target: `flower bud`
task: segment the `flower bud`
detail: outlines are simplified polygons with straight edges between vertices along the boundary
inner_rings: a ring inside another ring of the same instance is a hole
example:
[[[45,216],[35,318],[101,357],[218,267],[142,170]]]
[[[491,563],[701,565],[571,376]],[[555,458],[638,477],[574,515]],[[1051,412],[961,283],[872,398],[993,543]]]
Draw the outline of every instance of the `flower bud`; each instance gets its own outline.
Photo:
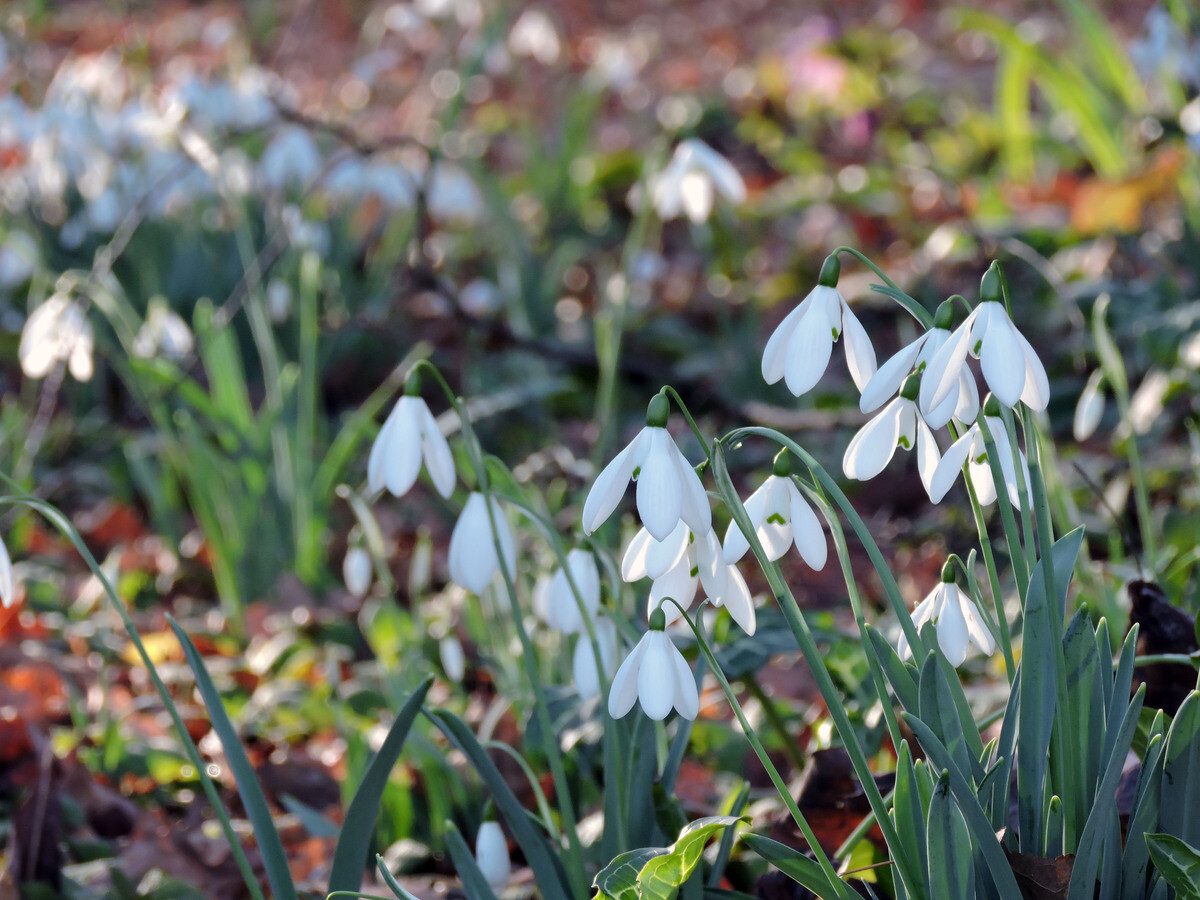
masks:
[[[511,863],[506,839],[498,823],[494,821],[487,821],[481,824],[476,841],[476,860],[478,867],[492,889],[498,894],[507,886],[511,876]]]
[[[790,476],[790,459],[787,449],[782,449],[775,457],[773,463],[773,468],[772,475],[783,478]]]
[[[824,262],[821,269],[818,280],[818,284],[825,287],[835,288],[840,278],[840,263],[837,253],[828,256]]]
[[[654,609],[650,614],[648,624],[649,630],[654,631],[661,631],[665,630],[666,618],[660,603],[660,607]],[[672,598],[664,597],[662,603],[672,601]]]
[[[938,306],[934,316],[933,327],[937,329],[946,330],[950,330],[952,325],[954,304],[952,298],[944,301]]]
[[[981,301],[1002,302],[1003,298],[1000,268],[998,261],[993,261],[981,280],[980,293]]]
[[[947,584],[953,584],[955,581],[955,568],[953,558],[947,558],[941,570],[941,582]]]
[[[360,546],[353,546],[348,549],[343,562],[343,576],[347,590],[356,597],[364,597],[370,587],[372,578],[372,567],[369,553]]]
[[[661,392],[654,396],[648,404],[646,416],[646,426],[651,427],[661,428],[665,427],[669,418],[670,408],[669,399]]]

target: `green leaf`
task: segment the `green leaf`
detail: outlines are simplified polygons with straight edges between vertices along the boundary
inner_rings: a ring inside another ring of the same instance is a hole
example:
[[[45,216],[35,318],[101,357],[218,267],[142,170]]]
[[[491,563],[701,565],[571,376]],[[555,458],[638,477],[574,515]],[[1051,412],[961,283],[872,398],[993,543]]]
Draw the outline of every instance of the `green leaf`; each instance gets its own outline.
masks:
[[[699,819],[689,823],[682,829],[677,840],[667,849],[667,853],[652,858],[643,867],[638,877],[639,894],[643,900],[672,900],[682,885],[688,880],[698,864],[705,846],[711,837],[743,819],[733,816],[714,816]]]
[[[486,786],[497,808],[509,827],[509,831],[522,850],[545,900],[567,900],[571,895],[568,878],[559,853],[552,847],[547,839],[533,824],[497,767],[466,724],[454,714],[444,710],[432,710],[426,714],[456,747],[465,754]]]
[[[1145,835],[1159,826],[1162,771],[1161,757],[1165,742],[1164,734],[1155,734],[1148,742],[1139,776],[1136,797],[1128,823],[1126,844],[1122,858],[1122,900],[1141,900],[1145,887],[1150,860]]]
[[[495,894],[478,866],[474,854],[456,826],[452,821],[447,821],[445,828],[447,848],[468,900],[496,900]]]
[[[183,649],[213,726],[219,737],[262,856],[272,894],[276,900],[298,900],[296,890],[289,871],[286,855],[265,796],[225,707],[199,652],[190,638],[174,619],[168,615],[168,621]]]
[[[901,841],[901,847],[895,848],[896,852],[902,852],[920,863],[919,869],[923,874],[928,872],[928,863],[926,833],[926,809],[923,803],[911,750],[907,740],[902,740],[898,754],[892,813],[897,833]],[[906,885],[912,896],[929,896],[929,883],[918,885]]]
[[[798,851],[763,836],[751,833],[743,834],[741,840],[762,858],[819,897],[842,896],[844,892],[844,885],[840,883],[836,885],[830,884],[824,871],[818,863]]]
[[[867,625],[867,633],[889,683],[903,707],[914,714],[918,712],[919,696],[918,685],[914,668],[903,662],[891,645],[879,631]]]
[[[930,803],[927,824],[928,873],[931,897],[969,897],[974,882],[973,851],[969,832],[960,810],[951,795],[949,771],[943,771],[937,783]]]
[[[360,888],[382,796],[414,720],[420,710],[433,679],[428,676],[406,701],[391,726],[379,751],[371,762],[348,807],[334,854],[328,891],[356,891]]]
[[[1146,843],[1155,866],[1164,879],[1177,891],[1180,897],[1200,897],[1200,852],[1191,845],[1170,834],[1156,833],[1146,835]]]
[[[1194,846],[1200,845],[1200,818],[1194,813],[1200,806],[1200,693],[1193,691],[1187,697],[1175,716],[1167,736],[1164,758],[1160,816],[1163,830]]]
[[[379,873],[384,882],[393,892],[399,900],[419,900],[416,897],[399,884],[388,868],[381,855],[376,855],[376,866]]]
[[[653,859],[668,852],[668,848],[641,848],[621,853],[598,873],[593,882],[593,886],[599,890],[601,897],[607,900],[638,900],[638,876],[644,866]]]

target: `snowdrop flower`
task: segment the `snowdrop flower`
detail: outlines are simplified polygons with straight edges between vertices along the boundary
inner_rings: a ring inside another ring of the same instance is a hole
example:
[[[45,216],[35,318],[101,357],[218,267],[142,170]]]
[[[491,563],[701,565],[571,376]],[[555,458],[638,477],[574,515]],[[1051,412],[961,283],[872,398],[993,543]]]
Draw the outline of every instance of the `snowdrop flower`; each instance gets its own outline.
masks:
[[[544,11],[530,8],[526,10],[518,19],[509,35],[508,43],[510,51],[516,56],[530,57],[545,65],[552,65],[560,56],[560,39],[554,24]]]
[[[983,376],[992,394],[1008,408],[1022,401],[1033,410],[1044,410],[1048,404],[1049,386],[1045,370],[1033,349],[1012,323],[1002,299],[998,266],[994,263],[984,276],[980,290],[981,302],[930,360],[923,377],[920,394],[921,410],[928,414],[939,408],[959,383],[962,368],[969,353],[980,359]]]
[[[600,578],[594,555],[582,549],[573,549],[567,555],[567,566],[574,584],[578,589],[584,610],[581,614],[580,605],[562,568],[556,570],[546,586],[544,618],[548,626],[564,634],[572,634],[585,631],[584,614],[593,619],[600,603]]]
[[[349,548],[344,558],[343,565],[343,572],[344,582],[348,591],[356,597],[362,598],[369,590],[372,578],[372,567],[369,553],[363,547],[355,545]]]
[[[667,397],[660,393],[653,398],[648,407],[645,427],[599,474],[587,496],[583,512],[583,527],[586,534],[591,534],[612,514],[631,478],[637,482],[637,508],[645,527],[656,540],[665,540],[682,520],[696,533],[704,533],[711,528],[711,512],[705,492],[697,474],[677,447],[666,429],[669,407]]]
[[[368,461],[368,484],[371,491],[376,494],[385,488],[397,497],[403,496],[415,483],[423,462],[438,493],[447,499],[453,491],[456,475],[453,453],[424,400],[418,394],[419,380],[411,375],[406,385],[406,393],[397,402],[380,431],[372,447]]]
[[[997,488],[994,481],[982,432],[978,420],[947,450],[934,470],[928,490],[931,499],[935,504],[941,501],[955,481],[964,463],[968,463],[968,473],[980,504],[987,507],[997,499]],[[1020,508],[1020,488],[1013,460],[1013,449],[1003,422],[999,417],[998,401],[989,396],[985,404],[984,419],[994,441],[1008,497],[1013,506]],[[1026,460],[1023,452],[1018,450],[1022,477],[1026,496],[1031,496],[1031,488]]]
[[[653,579],[648,601],[649,612],[662,608],[669,626],[681,618],[681,609],[690,609],[699,585],[703,585],[709,602],[714,606],[727,608],[737,624],[750,636],[756,631],[756,616],[750,591],[738,569],[725,559],[720,541],[711,529],[697,536],[681,521],[665,540],[657,541],[645,528],[641,529],[630,543],[622,560],[621,573],[624,581],[632,583],[647,577]],[[679,603],[664,604],[667,597]]]
[[[919,390],[918,376],[909,376],[897,397],[855,434],[843,457],[843,470],[848,477],[858,480],[868,480],[880,474],[891,460],[898,446],[910,451],[916,446],[919,472],[926,491],[930,494],[933,475],[941,458],[933,433],[919,411],[916,401]]]
[[[595,656],[595,649],[588,635],[581,632],[576,642],[573,657],[573,680],[581,700],[590,700],[600,695],[601,686]],[[600,652],[601,664],[606,677],[611,676],[614,667],[617,647],[615,625],[607,619],[597,619],[593,626]]]
[[[449,568],[451,579],[460,586],[477,594],[483,593],[500,569],[501,562],[495,551],[498,542],[505,566],[510,574],[515,571],[516,560],[515,541],[509,524],[495,497],[486,502],[483,494],[477,491],[471,493],[453,530],[449,548]],[[495,522],[495,534],[492,528],[492,518]]]
[[[782,557],[793,543],[804,560],[813,570],[822,570],[827,560],[827,545],[821,523],[790,477],[790,460],[786,451],[781,451],[775,458],[773,472],[745,503],[746,512],[768,559],[774,561]],[[749,548],[749,542],[735,521],[730,524],[725,536],[723,555],[726,562],[732,564],[741,559]]]
[[[468,173],[458,166],[439,162],[434,167],[430,180],[427,199],[430,214],[437,222],[470,225],[476,224],[483,219],[487,211],[483,196],[478,187]]]
[[[1102,390],[1104,375],[1102,370],[1096,370],[1090,376],[1077,402],[1073,420],[1073,435],[1076,441],[1084,441],[1095,433],[1103,417],[1105,406],[1105,396]]]
[[[465,674],[465,656],[461,642],[454,635],[448,634],[439,641],[439,656],[442,667],[448,679],[455,682],[461,682]]]
[[[952,560],[948,560],[943,568],[941,581],[913,611],[912,620],[918,631],[928,622],[934,623],[939,646],[949,662],[956,667],[965,662],[970,642],[986,655],[995,651],[995,641],[971,598],[955,584]],[[905,637],[901,635],[898,648],[900,657],[909,658],[913,654]]]
[[[159,296],[150,300],[146,319],[136,335],[133,346],[134,355],[144,358],[150,358],[159,354],[173,361],[181,361],[190,355],[194,347],[194,337],[185,320],[169,308],[165,300]]]
[[[714,193],[722,196],[736,206],[746,201],[746,188],[741,176],[729,162],[705,143],[696,139],[687,139],[678,144],[671,160],[666,167],[649,181],[649,195],[657,213],[664,221],[676,218],[682,213],[697,225],[708,219],[713,207]]]
[[[911,372],[922,373],[930,361],[951,335],[949,328],[953,311],[953,304],[947,300],[938,309],[932,327],[881,365],[862,390],[859,409],[865,413],[872,413],[897,393]],[[930,429],[943,428],[952,417],[964,423],[973,422],[979,413],[979,397],[974,378],[968,366],[964,362],[959,371],[957,390],[951,390],[943,402],[923,416]]]
[[[823,375],[831,357],[833,345],[844,333],[847,364],[852,378],[860,391],[864,389],[876,371],[876,357],[868,335],[836,287],[840,272],[837,256],[829,256],[823,266],[818,284],[793,311],[786,316],[772,334],[765,348],[762,361],[762,375],[769,385],[783,379],[791,392],[798,397],[813,388]]]
[[[511,863],[506,839],[498,823],[494,821],[485,821],[479,828],[476,843],[476,862],[485,879],[494,892],[499,893],[507,886],[511,876]]]
[[[259,166],[263,181],[271,188],[282,189],[290,186],[303,187],[316,175],[321,165],[321,156],[314,140],[306,129],[296,124],[279,129],[261,155]]]
[[[650,616],[648,630],[617,671],[610,688],[608,708],[612,718],[621,718],[629,712],[636,701],[640,701],[644,712],[650,719],[663,720],[674,707],[683,718],[694,719],[699,712],[699,698],[693,674],[685,659],[665,632],[665,616],[662,610],[655,610]]]
[[[56,293],[40,305],[29,317],[22,331],[18,352],[22,370],[28,378],[43,378],[59,363],[66,362],[71,375],[79,381],[88,381],[92,377],[94,334],[82,305],[61,293]]]
[[[13,605],[15,598],[15,581],[13,567],[10,555],[4,542],[0,539],[0,605],[7,609]]]

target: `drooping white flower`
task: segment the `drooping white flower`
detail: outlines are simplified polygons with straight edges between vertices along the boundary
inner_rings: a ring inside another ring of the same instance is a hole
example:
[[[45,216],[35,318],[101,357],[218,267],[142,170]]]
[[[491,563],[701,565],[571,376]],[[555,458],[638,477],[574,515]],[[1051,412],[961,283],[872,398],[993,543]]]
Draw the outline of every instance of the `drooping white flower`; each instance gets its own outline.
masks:
[[[640,701],[644,712],[650,719],[663,720],[674,707],[683,718],[694,719],[699,712],[699,698],[693,674],[685,659],[665,632],[665,616],[660,609],[650,615],[649,628],[632,652],[625,659],[617,671],[610,688],[608,708],[613,719],[623,717],[631,710],[635,702]]]
[[[697,139],[687,139],[678,144],[668,165],[649,181],[649,195],[656,211],[663,220],[673,219],[683,214],[696,225],[707,220],[713,208],[714,194],[718,194],[736,206],[746,201],[746,185],[737,170],[722,156],[705,143]]]
[[[947,301],[938,311],[934,326],[904,347],[880,366],[862,390],[859,409],[865,413],[873,412],[897,393],[910,373],[923,373],[932,359],[952,334],[947,327],[939,327],[943,323],[948,326],[952,308]],[[943,402],[922,417],[931,429],[943,428],[952,417],[964,423],[973,422],[979,413],[979,396],[974,377],[965,362],[959,369],[957,389],[949,392]]]
[[[349,592],[356,597],[363,597],[369,590],[372,578],[372,566],[369,553],[362,546],[354,545],[348,549],[343,562],[343,572],[344,582]]]
[[[88,381],[92,377],[94,334],[82,305],[64,294],[56,293],[41,304],[29,317],[22,331],[18,352],[22,370],[28,378],[43,378],[60,362],[66,362],[71,375],[78,381]]]
[[[452,681],[461,682],[465,674],[465,655],[461,642],[452,634],[448,634],[439,641],[439,658],[446,676]]]
[[[994,265],[984,277],[981,287],[981,302],[933,356],[923,376],[920,395],[921,410],[927,414],[939,408],[959,383],[962,367],[968,354],[980,359],[983,377],[993,395],[1004,405],[1012,408],[1020,400],[1033,410],[1045,410],[1049,399],[1049,382],[1044,368],[1032,347],[1012,322],[1001,298],[997,271]]]
[[[769,385],[783,379],[789,390],[797,397],[812,389],[823,376],[832,354],[833,344],[843,336],[847,363],[852,379],[861,392],[876,372],[876,357],[868,335],[836,287],[839,270],[836,257],[829,257],[822,270],[820,281],[797,307],[782,320],[769,339],[762,358],[762,375]]]
[[[321,164],[321,154],[309,131],[298,125],[290,125],[282,128],[274,135],[264,151],[259,162],[259,167],[264,183],[275,189],[290,187],[304,187],[319,171]]]
[[[15,579],[11,558],[4,541],[0,539],[0,606],[7,608],[11,607],[15,600]]]
[[[532,58],[545,65],[552,65],[560,55],[560,40],[557,30],[548,15],[540,9],[530,8],[525,10],[515,23],[509,35],[508,41],[509,49],[515,56]]]
[[[449,550],[449,570],[451,578],[458,585],[477,594],[482,593],[500,570],[500,559],[496,551],[497,541],[508,572],[513,574],[516,563],[516,554],[514,537],[503,511],[495,498],[490,498],[491,516],[489,516],[489,504],[482,493],[472,491],[452,532]],[[492,518],[495,522],[495,533],[492,528]]]
[[[134,354],[142,358],[150,358],[160,354],[165,358],[175,361],[182,361],[190,355],[194,347],[194,337],[187,323],[167,305],[166,301],[161,298],[154,298],[150,301],[146,319],[136,335],[133,346]]]
[[[480,825],[476,841],[476,863],[488,884],[494,892],[499,893],[506,887],[511,877],[511,862],[506,839],[499,824],[494,821],[486,821]]]
[[[652,578],[648,601],[648,613],[661,608],[669,626],[681,617],[680,607],[685,610],[693,604],[698,586],[703,585],[708,600],[714,606],[727,608],[737,624],[750,636],[756,631],[756,616],[750,591],[737,568],[725,560],[720,542],[711,529],[697,537],[682,521],[664,541],[658,541],[643,527],[630,543],[622,560],[621,571],[623,580],[630,584],[645,578]],[[668,596],[676,603],[663,603]]]
[[[927,493],[931,492],[932,477],[941,458],[936,441],[931,430],[920,413],[916,403],[919,384],[915,376],[905,383],[902,393],[858,431],[848,446],[843,458],[843,468],[846,476],[859,480],[868,480],[879,475],[891,460],[898,446],[908,450],[917,449],[918,469]]]
[[[368,485],[373,494],[385,488],[395,496],[403,496],[415,483],[423,462],[438,493],[447,498],[453,493],[456,475],[452,451],[422,397],[407,394],[399,399],[381,429],[373,445],[368,461]]]
[[[668,405],[665,395],[659,394],[651,401],[647,415],[647,425],[604,469],[596,479],[586,499],[583,512],[583,527],[586,534],[592,534],[613,512],[631,479],[637,482],[637,508],[645,528],[658,540],[665,540],[682,520],[696,533],[702,534],[711,528],[711,512],[706,494],[697,474],[675,444],[666,428]]]
[[[776,457],[773,472],[744,504],[751,523],[769,560],[779,560],[793,543],[804,560],[813,570],[822,570],[827,560],[828,548],[820,520],[790,478],[789,472],[790,464],[785,450]],[[731,522],[725,536],[723,556],[727,563],[736,563],[749,550],[749,541],[735,522]]]
[[[587,701],[600,695],[601,684],[597,668],[593,644],[586,633],[581,632],[576,641],[573,656],[573,679],[580,698]],[[615,625],[607,619],[597,619],[594,623],[596,642],[599,646],[602,667],[606,677],[611,676],[615,663],[617,644],[617,637]]]
[[[955,481],[964,463],[968,463],[968,473],[980,504],[986,506],[997,499],[997,488],[994,481],[982,432],[977,421],[947,450],[934,470],[928,490],[931,500],[936,503],[941,501]],[[1002,419],[985,414],[986,423],[994,441],[1008,497],[1013,506],[1020,508],[1020,487],[1013,459],[1012,446]],[[1017,450],[1026,497],[1032,493],[1027,464],[1023,451]]]
[[[912,612],[912,621],[918,631],[928,622],[934,622],[939,646],[949,662],[956,667],[965,661],[970,643],[974,643],[982,653],[991,654],[995,649],[995,641],[971,598],[954,583],[952,570],[947,581],[945,569],[942,580]],[[912,652],[907,640],[902,634],[899,640],[899,655],[903,658],[911,658]]]
[[[1103,417],[1105,406],[1105,398],[1102,388],[1104,377],[1103,371],[1098,369],[1091,374],[1078,400],[1073,419],[1073,435],[1076,441],[1084,441],[1095,433]]]
[[[544,617],[548,626],[564,634],[573,634],[585,630],[584,614],[593,619],[600,603],[600,578],[594,555],[584,550],[576,548],[567,553],[567,565],[584,608],[582,613],[566,573],[560,567],[551,577],[546,588]]]

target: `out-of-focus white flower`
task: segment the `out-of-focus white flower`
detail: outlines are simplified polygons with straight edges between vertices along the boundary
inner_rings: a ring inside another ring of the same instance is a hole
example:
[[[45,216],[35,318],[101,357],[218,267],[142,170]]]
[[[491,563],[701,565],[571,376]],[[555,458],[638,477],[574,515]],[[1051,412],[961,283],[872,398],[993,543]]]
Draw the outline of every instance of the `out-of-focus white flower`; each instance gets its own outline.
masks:
[[[399,399],[375,440],[368,461],[368,482],[371,492],[379,492],[385,488],[395,496],[403,496],[415,483],[423,462],[438,493],[447,498],[453,493],[456,472],[450,447],[422,397],[406,395]]]
[[[1131,397],[1129,412],[1129,422],[1135,434],[1146,434],[1162,412],[1166,395],[1171,385],[1170,375],[1160,369],[1152,369],[1146,373],[1142,381]]]
[[[323,256],[329,249],[329,230],[326,224],[306,218],[300,208],[288,203],[281,209],[281,221],[290,244],[300,250],[313,250]]]
[[[665,540],[682,520],[698,535],[711,529],[711,512],[706,494],[697,474],[675,444],[665,427],[669,409],[666,397],[658,393],[649,405],[646,426],[600,473],[588,494],[583,511],[583,526],[586,534],[591,534],[607,519],[619,502],[630,479],[637,481],[637,509],[646,528],[657,540]]]
[[[472,492],[453,530],[449,548],[449,567],[451,579],[460,586],[477,594],[482,593],[500,571],[501,558],[496,551],[498,542],[507,572],[514,573],[516,565],[516,552],[513,534],[502,509],[494,497],[490,499],[491,517],[488,504],[481,492]],[[495,522],[495,533],[492,528],[492,518]]]
[[[943,579],[912,612],[913,625],[919,630],[927,621],[935,624],[938,643],[948,661],[956,668],[965,661],[970,643],[974,643],[985,655],[995,651],[995,641],[971,598],[954,583],[952,569],[947,577],[946,571],[952,566],[948,563],[943,573]],[[911,648],[902,633],[899,642],[899,655],[904,659],[912,656]]]
[[[648,629],[632,652],[624,660],[613,679],[609,695],[609,713],[614,718],[624,717],[639,699],[644,712],[650,719],[663,720],[674,707],[683,718],[694,719],[699,712],[699,698],[693,674],[685,659],[665,632],[665,618],[661,610],[655,610],[651,615]]]
[[[4,541],[0,539],[0,605],[6,608],[12,607],[15,599],[15,579],[11,558]]]
[[[1181,343],[1179,354],[1180,361],[1185,365],[1193,369],[1200,369],[1200,332],[1195,332]]]
[[[506,839],[498,823],[494,821],[487,821],[481,824],[476,841],[476,863],[488,884],[497,894],[507,886],[511,876],[511,863]]]
[[[143,358],[150,358],[159,354],[173,361],[179,361],[188,357],[194,348],[194,337],[186,322],[168,306],[164,298],[156,297],[150,301],[146,319],[135,337],[133,351],[136,356]]]
[[[737,206],[746,201],[746,186],[737,170],[723,157],[702,141],[689,138],[678,145],[671,160],[665,168],[649,181],[649,195],[657,213],[664,220],[670,220],[684,214],[695,224],[703,223],[711,214],[715,192]]]
[[[600,603],[600,578],[594,555],[584,550],[576,548],[567,553],[567,564],[572,579],[579,592],[578,600],[582,602],[583,612],[565,573],[560,567],[549,580],[545,598],[545,619],[548,626],[564,634],[572,634],[585,631],[584,615],[593,620]]]
[[[897,397],[859,431],[850,442],[844,455],[843,468],[846,476],[859,480],[869,480],[881,473],[891,460],[898,446],[910,451],[916,446],[920,477],[927,492],[931,492],[932,477],[941,458],[935,438],[915,403],[920,384],[915,377],[911,377]]]
[[[1076,441],[1082,442],[1094,434],[1103,417],[1105,406],[1105,396],[1102,390],[1104,378],[1103,371],[1098,369],[1091,374],[1077,402],[1073,420],[1073,435]]]
[[[580,632],[576,642],[573,657],[573,679],[580,698],[587,701],[600,695],[601,684],[595,658],[595,651],[591,641],[586,633]],[[617,635],[615,625],[607,619],[597,619],[593,625],[600,652],[601,664],[606,677],[611,676],[614,669],[617,645]]]
[[[22,370],[28,378],[43,378],[60,362],[66,362],[71,375],[81,382],[92,378],[94,334],[82,305],[64,294],[56,293],[41,304],[29,317],[22,331],[18,352]]]
[[[783,319],[769,338],[762,358],[762,375],[769,385],[783,379],[791,392],[798,397],[813,388],[824,374],[831,357],[834,342],[844,335],[847,365],[857,387],[862,391],[876,371],[876,357],[868,335],[836,287],[840,268],[835,257],[830,257],[822,270],[820,281],[797,307]]]
[[[665,540],[658,541],[644,528],[640,529],[628,546],[622,560],[621,573],[624,581],[632,583],[647,577],[653,579],[648,601],[648,612],[661,608],[669,625],[681,618],[681,610],[690,608],[699,585],[703,585],[708,600],[714,606],[727,608],[737,624],[750,636],[756,631],[756,616],[750,591],[736,566],[726,561],[720,541],[711,529],[699,535],[694,533],[681,521]],[[668,596],[679,604],[663,602]]]
[[[980,504],[986,506],[996,501],[998,491],[994,481],[982,432],[977,421],[947,450],[933,472],[928,492],[933,503],[940,502],[955,481],[964,463],[968,463],[968,473]],[[986,414],[986,422],[995,444],[1008,496],[1013,506],[1020,508],[1020,486],[1013,460],[1013,449],[1002,419]],[[1017,450],[1026,497],[1033,495],[1027,465],[1023,451]]]
[[[343,562],[343,572],[344,582],[348,591],[356,597],[364,597],[370,587],[372,578],[372,565],[369,553],[361,546],[355,545],[348,549]]]
[[[460,167],[439,161],[434,168],[430,182],[427,199],[430,215],[439,222],[466,225],[478,224],[487,212],[482,194],[472,178]]]
[[[475,278],[461,289],[459,293],[460,304],[464,312],[476,317],[485,317],[496,313],[502,305],[501,295],[498,287],[492,282],[484,278]]]
[[[1048,404],[1049,386],[1045,370],[1034,350],[1013,324],[1001,299],[998,275],[994,266],[984,276],[979,304],[930,360],[922,379],[920,401],[922,411],[928,414],[934,411],[958,388],[962,367],[969,353],[980,359],[983,376],[993,395],[1004,405],[1012,408],[1020,400],[1033,410],[1044,410]]]
[[[321,154],[308,130],[298,125],[289,125],[279,130],[268,144],[259,161],[259,168],[263,181],[272,188],[303,187],[316,175],[321,165]]]
[[[292,302],[292,292],[290,286],[280,278],[272,278],[268,284],[266,289],[267,311],[272,321],[277,324],[286,321],[291,312]]]
[[[442,638],[439,642],[439,658],[446,676],[452,681],[460,683],[465,674],[465,655],[460,641],[452,633]]]
[[[769,560],[779,560],[793,543],[804,560],[813,570],[822,570],[827,560],[827,544],[821,522],[789,476],[790,463],[785,450],[776,457],[773,472],[745,502],[746,513]],[[725,535],[723,557],[727,563],[734,563],[741,559],[749,549],[749,542],[735,521],[731,523]]]
[[[560,40],[557,30],[548,15],[542,10],[535,8],[527,8],[518,19],[510,32],[508,42],[509,48],[513,55],[520,57],[530,57],[545,65],[550,65],[557,61],[561,52]]]

